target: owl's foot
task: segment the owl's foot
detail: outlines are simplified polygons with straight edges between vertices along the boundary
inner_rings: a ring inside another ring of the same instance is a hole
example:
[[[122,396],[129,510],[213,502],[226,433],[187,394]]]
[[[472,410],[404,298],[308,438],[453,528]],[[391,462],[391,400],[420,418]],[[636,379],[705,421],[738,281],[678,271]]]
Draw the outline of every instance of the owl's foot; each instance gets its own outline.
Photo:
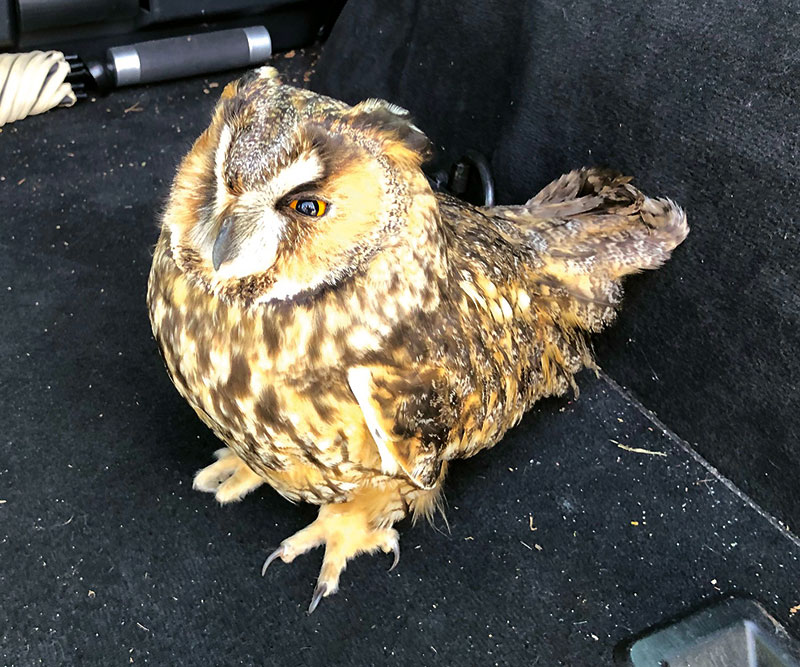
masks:
[[[367,515],[351,503],[343,503],[323,506],[314,522],[282,542],[279,548],[269,555],[262,568],[262,577],[272,562],[279,558],[287,564],[297,557],[320,545],[325,544],[323,563],[308,611],[312,614],[322,598],[334,594],[338,589],[340,574],[345,568],[348,560],[362,553],[370,553],[378,550],[395,555],[390,572],[399,562],[399,534],[392,528],[376,528],[371,526]]]
[[[193,489],[215,494],[216,500],[222,504],[240,500],[248,493],[263,484],[265,480],[255,473],[230,449],[226,447],[215,451],[216,462],[200,470],[195,476],[193,483]]]

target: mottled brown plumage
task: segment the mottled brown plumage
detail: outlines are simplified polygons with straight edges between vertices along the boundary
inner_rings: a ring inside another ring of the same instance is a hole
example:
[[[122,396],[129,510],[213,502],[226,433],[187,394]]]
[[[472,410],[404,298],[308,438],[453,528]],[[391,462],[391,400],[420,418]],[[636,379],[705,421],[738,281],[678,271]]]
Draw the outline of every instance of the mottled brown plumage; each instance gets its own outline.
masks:
[[[689,232],[683,212],[670,201],[645,198],[625,177],[600,169],[582,169],[561,177],[524,205],[477,208],[431,190],[421,170],[429,144],[402,109],[374,99],[352,107],[308,91],[282,86],[272,68],[262,68],[226,88],[208,130],[199,138],[178,171],[154,257],[148,296],[152,326],[175,386],[227,447],[194,480],[197,489],[214,492],[220,502],[235,500],[265,481],[287,498],[321,504],[318,520],[285,541],[264,565],[278,557],[287,562],[315,546],[326,544],[323,566],[311,606],[335,591],[348,558],[378,549],[400,554],[394,523],[409,513],[430,516],[437,504],[448,462],[494,445],[538,398],[567,392],[578,369],[591,364],[585,335],[610,323],[621,298],[620,280],[627,274],[658,267]]]

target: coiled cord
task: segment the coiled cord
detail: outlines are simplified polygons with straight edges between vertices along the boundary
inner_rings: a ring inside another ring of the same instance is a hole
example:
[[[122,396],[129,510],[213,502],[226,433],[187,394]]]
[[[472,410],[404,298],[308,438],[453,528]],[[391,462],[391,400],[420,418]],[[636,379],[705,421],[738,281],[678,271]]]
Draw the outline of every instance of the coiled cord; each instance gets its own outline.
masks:
[[[70,66],[66,61],[63,53],[56,51],[35,51],[27,53],[0,54],[0,126],[22,119],[30,115],[39,114],[58,106],[72,106],[76,101],[76,96],[66,78],[70,73]]]

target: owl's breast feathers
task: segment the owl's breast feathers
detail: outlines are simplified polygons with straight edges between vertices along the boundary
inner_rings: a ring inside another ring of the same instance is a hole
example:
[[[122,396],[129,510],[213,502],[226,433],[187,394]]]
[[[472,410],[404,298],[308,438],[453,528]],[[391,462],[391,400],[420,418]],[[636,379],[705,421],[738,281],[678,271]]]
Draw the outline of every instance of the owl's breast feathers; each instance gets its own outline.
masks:
[[[417,257],[418,250],[405,244],[372,260],[367,275],[354,275],[346,281],[297,300],[254,305],[213,295],[201,281],[179,269],[164,233],[155,250],[148,297],[152,327],[175,385],[209,427],[255,470],[287,497],[320,503],[345,499],[351,490],[402,474],[407,459],[413,475],[417,455],[430,460],[432,470],[442,467],[437,455],[448,430],[430,412],[427,375],[440,373],[429,364],[430,332],[418,330],[416,314],[435,312],[439,302],[441,271]],[[380,391],[367,400],[382,413],[390,406],[382,400],[385,392],[405,392],[408,400],[397,406],[396,421],[388,428],[393,442],[386,445],[399,459],[391,466],[376,443],[354,392],[354,369],[366,370]],[[418,485],[425,486],[435,481],[426,468]],[[418,436],[424,450],[416,451],[411,436]],[[431,373],[420,371],[429,365]]]
[[[176,386],[204,420],[231,447],[285,496],[319,502],[345,499],[350,490],[389,476],[404,478],[417,488],[431,488],[438,482],[448,459],[467,456],[496,443],[538,398],[568,391],[574,373],[591,362],[584,335],[611,322],[621,298],[620,279],[631,273],[659,266],[689,232],[683,212],[670,201],[647,199],[622,176],[599,170],[580,170],[560,178],[523,206],[477,209],[447,197],[438,197],[440,215],[406,257],[378,255],[364,272],[310,300],[254,309],[235,305],[213,296],[178,270],[163,236],[157,248],[150,282],[149,301],[154,330]]]

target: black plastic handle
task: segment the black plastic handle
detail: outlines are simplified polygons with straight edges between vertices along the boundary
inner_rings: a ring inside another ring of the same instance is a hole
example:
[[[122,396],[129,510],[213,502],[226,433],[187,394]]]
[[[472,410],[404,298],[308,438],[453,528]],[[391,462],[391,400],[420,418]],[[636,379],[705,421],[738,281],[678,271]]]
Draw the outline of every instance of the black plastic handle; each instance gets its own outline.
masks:
[[[113,68],[116,85],[123,86],[154,82],[243,67],[265,62],[272,54],[272,43],[270,35],[265,26],[253,26],[149,41],[112,48],[107,51],[108,65]]]

